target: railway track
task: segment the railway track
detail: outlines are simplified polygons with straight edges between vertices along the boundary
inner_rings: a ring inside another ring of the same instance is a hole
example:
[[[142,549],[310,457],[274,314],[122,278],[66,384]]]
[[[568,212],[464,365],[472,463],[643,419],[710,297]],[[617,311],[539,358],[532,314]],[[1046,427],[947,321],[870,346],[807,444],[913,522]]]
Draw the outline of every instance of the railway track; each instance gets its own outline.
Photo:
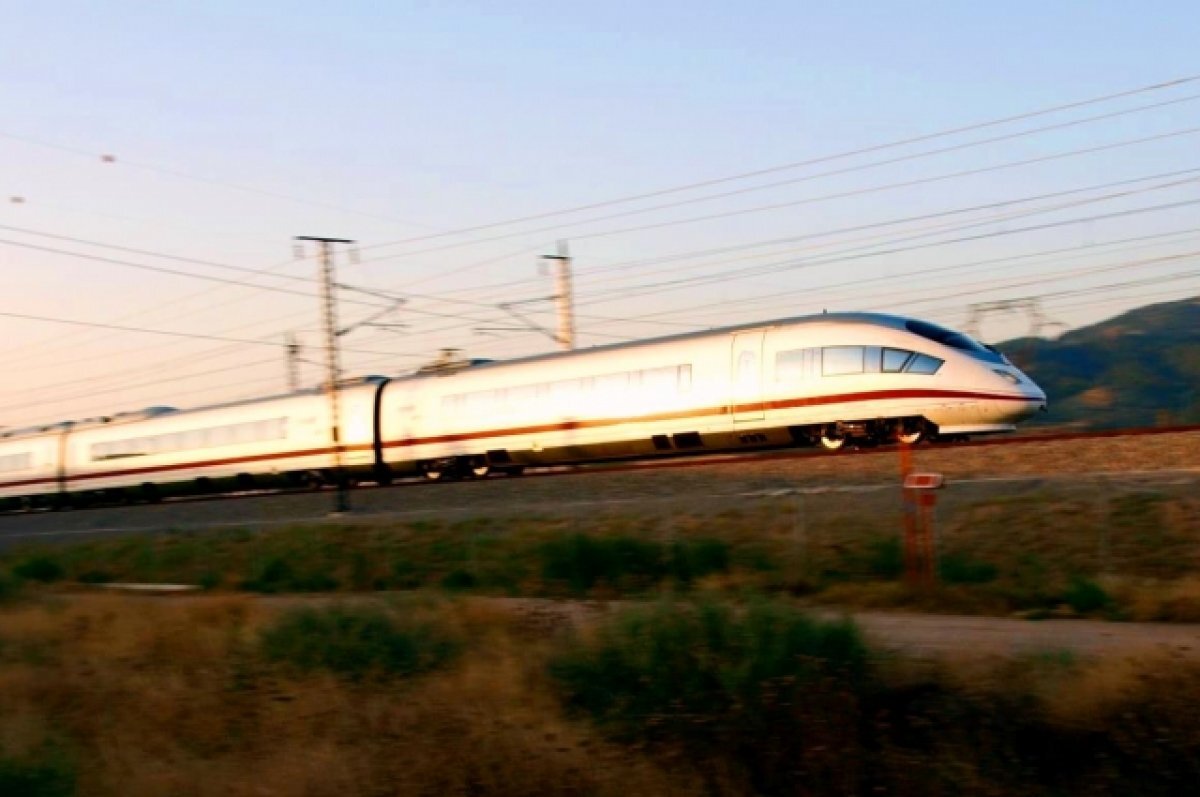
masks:
[[[718,466],[735,466],[745,463],[824,461],[838,461],[864,457],[873,458],[899,453],[899,445],[881,446],[851,446],[835,451],[813,448],[756,449],[743,451],[665,456],[653,458],[528,468],[520,479],[535,479],[579,475],[703,468]],[[913,447],[913,453],[919,455],[933,452],[990,449],[1142,437],[1158,437],[1196,434],[1200,446],[1200,425],[995,436],[971,440],[923,443]],[[251,501],[269,497],[333,492],[334,488],[328,485],[314,490],[268,489],[228,493],[170,497],[161,504],[182,505],[201,503]],[[449,480],[433,483],[419,477],[396,479],[391,485],[380,485],[369,482],[355,486],[355,492],[404,489],[420,486],[442,486],[476,479]],[[63,510],[41,508],[0,511],[0,518],[47,514]],[[69,512],[100,512],[115,508],[117,504],[98,504],[93,506],[73,508]],[[485,480],[514,480],[513,476],[495,475]]]
[[[775,496],[896,489],[900,460],[895,447],[830,452],[791,449],[533,470],[523,478],[499,477],[430,484],[413,479],[386,487],[365,486],[350,493],[354,512],[335,518],[340,523],[365,523],[431,518],[510,516],[541,512],[565,515],[619,509],[628,514],[663,511],[658,502],[678,502],[681,511],[691,511],[688,503],[721,509],[740,504],[766,501]],[[946,496],[1013,494],[1051,484],[1107,482],[1115,484],[1196,482],[1200,473],[1200,427],[1014,437],[946,445],[920,445],[911,455],[917,469],[944,473],[951,487]],[[153,504],[122,505],[61,512],[39,511],[0,516],[0,547],[25,541],[78,540],[94,535],[180,530],[270,527],[290,524],[331,522],[332,490],[305,492],[266,492],[186,498]]]

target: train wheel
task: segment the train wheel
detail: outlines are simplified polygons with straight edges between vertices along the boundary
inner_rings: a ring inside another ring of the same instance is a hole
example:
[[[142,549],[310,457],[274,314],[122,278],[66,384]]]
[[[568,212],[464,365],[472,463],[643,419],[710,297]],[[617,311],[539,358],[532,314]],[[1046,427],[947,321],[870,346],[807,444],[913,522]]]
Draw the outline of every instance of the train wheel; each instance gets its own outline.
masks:
[[[294,489],[314,491],[320,490],[324,483],[324,479],[319,471],[294,471],[288,473],[286,477],[288,486]]]
[[[434,461],[426,462],[421,465],[421,471],[424,478],[428,481],[434,482],[443,480],[446,474],[446,472],[439,462]]]
[[[466,476],[479,479],[484,478],[492,471],[485,457],[479,456],[477,457],[468,457],[460,458],[456,463],[461,473]]]
[[[835,451],[843,448],[847,441],[846,437],[836,434],[823,433],[820,438],[821,445],[827,450]]]
[[[898,443],[908,445],[913,445],[921,441],[925,435],[923,426],[918,423],[910,424],[899,422],[896,426],[893,433],[893,439]]]

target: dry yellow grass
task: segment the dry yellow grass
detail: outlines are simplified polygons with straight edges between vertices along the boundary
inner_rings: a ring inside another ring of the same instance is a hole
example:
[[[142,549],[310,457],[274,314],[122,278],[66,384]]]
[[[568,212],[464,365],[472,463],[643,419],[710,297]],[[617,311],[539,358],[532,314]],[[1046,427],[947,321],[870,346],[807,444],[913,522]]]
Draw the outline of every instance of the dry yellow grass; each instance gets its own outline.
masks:
[[[27,759],[48,743],[65,748],[76,766],[79,794],[137,797],[156,795],[301,795],[420,794],[603,794],[639,795],[695,793],[696,785],[600,739],[584,724],[566,718],[538,673],[543,660],[544,644],[508,633],[516,619],[509,613],[473,602],[437,609],[448,623],[476,636],[469,655],[452,669],[413,680],[353,685],[327,675],[304,676],[262,662],[253,652],[255,634],[278,610],[243,598],[156,600],[103,596],[5,608],[0,628],[0,758]]]

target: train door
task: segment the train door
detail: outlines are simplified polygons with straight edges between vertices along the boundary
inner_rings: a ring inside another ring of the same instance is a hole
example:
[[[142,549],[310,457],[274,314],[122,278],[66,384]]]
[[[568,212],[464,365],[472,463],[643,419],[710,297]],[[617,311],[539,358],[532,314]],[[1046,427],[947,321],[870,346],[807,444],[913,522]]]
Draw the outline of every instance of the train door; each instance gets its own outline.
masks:
[[[762,373],[762,354],[765,331],[760,330],[751,332],[735,333],[732,339],[731,358],[731,404],[730,411],[734,422],[761,420],[764,416]]]

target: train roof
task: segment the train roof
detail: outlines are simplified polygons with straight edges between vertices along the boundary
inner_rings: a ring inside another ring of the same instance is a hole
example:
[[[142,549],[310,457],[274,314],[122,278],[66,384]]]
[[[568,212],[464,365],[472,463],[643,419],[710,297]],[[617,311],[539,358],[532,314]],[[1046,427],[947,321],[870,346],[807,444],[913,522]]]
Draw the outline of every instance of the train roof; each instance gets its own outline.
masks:
[[[616,351],[731,334],[739,332],[773,327],[825,323],[862,323],[903,330],[910,318],[891,314],[867,312],[824,312],[824,313],[719,327],[651,338],[607,344],[574,350],[550,352],[512,359],[488,361],[474,361],[469,368],[448,369],[441,372],[417,372],[400,377],[393,381],[404,381],[432,376],[448,376],[468,370],[472,372],[498,367],[544,362],[587,354]]]
[[[165,406],[155,406],[137,410],[120,412],[110,415],[60,421],[23,428],[0,428],[0,440],[35,437],[39,435],[57,433],[69,429],[74,431],[108,425],[114,426],[128,422],[171,415],[176,416],[252,405],[265,402],[325,393],[324,384],[291,392],[181,409]],[[339,380],[339,386],[346,387],[380,383],[388,381],[387,377],[376,375]]]
[[[461,367],[425,370],[397,377],[369,376],[342,380],[338,385],[349,386],[445,377],[467,371],[471,372],[520,364],[547,362],[587,354],[609,352],[731,334],[744,331],[782,326],[829,323],[853,323],[874,325],[903,330],[911,318],[891,314],[868,312],[823,312],[823,313],[726,326],[638,340],[607,344],[581,349],[545,353],[507,360],[469,360]],[[50,423],[35,427],[0,430],[0,439],[22,438],[57,432],[69,427],[75,429],[148,418],[166,414],[187,414],[243,406],[324,392],[323,385],[291,392],[179,410],[167,407],[156,407],[108,416]]]

